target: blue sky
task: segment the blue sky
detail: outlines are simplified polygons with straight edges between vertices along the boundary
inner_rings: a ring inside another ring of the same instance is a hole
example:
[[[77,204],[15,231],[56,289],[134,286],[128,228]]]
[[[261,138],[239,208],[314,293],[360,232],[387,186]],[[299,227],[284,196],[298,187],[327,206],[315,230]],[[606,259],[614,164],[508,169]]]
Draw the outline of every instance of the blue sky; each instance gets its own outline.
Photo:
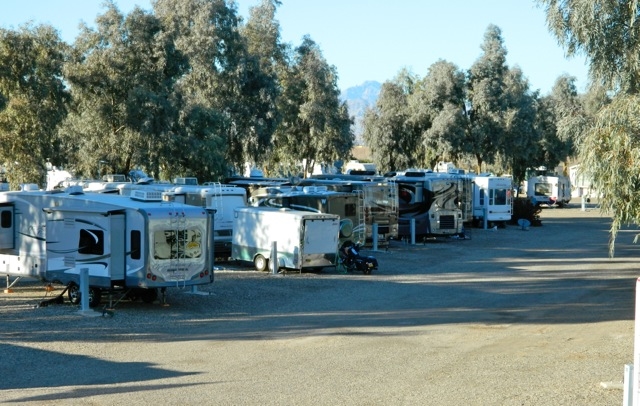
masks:
[[[427,75],[429,66],[441,58],[465,70],[470,68],[480,55],[484,34],[490,23],[500,27],[507,50],[507,62],[510,67],[518,65],[529,82],[532,90],[539,89],[543,95],[549,93],[556,79],[564,73],[576,77],[579,92],[585,90],[588,69],[583,57],[568,59],[546,27],[544,13],[533,0],[466,0],[454,2],[435,0],[283,0],[276,15],[280,24],[282,40],[297,46],[306,33],[320,46],[326,61],[337,68],[340,89],[359,85],[368,80],[384,81],[393,79],[402,68],[407,68],[420,77]],[[47,23],[57,28],[65,41],[72,42],[77,34],[80,20],[92,26],[96,16],[104,11],[101,0],[23,0],[3,2],[0,17],[0,27],[15,29],[30,20],[36,23]],[[126,14],[136,5],[148,10],[152,7],[150,0],[115,0],[116,5]],[[259,4],[259,0],[237,0],[239,12],[246,19],[249,7]]]

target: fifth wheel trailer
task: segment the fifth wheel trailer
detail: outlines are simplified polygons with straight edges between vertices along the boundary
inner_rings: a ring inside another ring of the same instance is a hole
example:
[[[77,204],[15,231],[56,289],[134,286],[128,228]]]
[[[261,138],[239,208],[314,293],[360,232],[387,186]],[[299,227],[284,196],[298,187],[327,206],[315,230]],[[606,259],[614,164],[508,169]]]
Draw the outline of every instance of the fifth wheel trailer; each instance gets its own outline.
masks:
[[[119,290],[151,302],[156,299],[157,289],[178,288],[212,283],[213,279],[211,262],[213,258],[210,225],[213,220],[212,214],[205,209],[182,204],[161,202],[161,193],[153,191],[137,191],[130,198],[112,194],[83,193],[81,188],[76,186],[64,191],[47,191],[29,190],[0,192],[0,272],[16,278],[27,277],[68,286],[69,298],[72,302],[79,302],[80,273],[85,268],[88,273],[91,306],[99,305],[101,292]]]
[[[235,209],[234,218],[234,230],[232,240],[232,257],[237,260],[253,262],[257,271],[266,271],[269,267],[269,262],[275,260],[271,256],[272,246],[275,242],[277,249],[277,268],[294,269],[298,270],[328,267],[336,265],[340,224],[340,217],[334,214],[316,213],[285,208],[259,207],[243,207]]]

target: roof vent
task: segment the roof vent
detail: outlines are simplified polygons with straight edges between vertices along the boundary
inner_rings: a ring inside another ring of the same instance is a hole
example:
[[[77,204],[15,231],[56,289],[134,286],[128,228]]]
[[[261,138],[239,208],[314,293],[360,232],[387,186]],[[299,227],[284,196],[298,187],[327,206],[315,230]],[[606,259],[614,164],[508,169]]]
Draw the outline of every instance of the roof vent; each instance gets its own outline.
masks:
[[[78,185],[73,185],[68,187],[64,190],[70,195],[79,195],[84,194],[84,192],[82,186]]]

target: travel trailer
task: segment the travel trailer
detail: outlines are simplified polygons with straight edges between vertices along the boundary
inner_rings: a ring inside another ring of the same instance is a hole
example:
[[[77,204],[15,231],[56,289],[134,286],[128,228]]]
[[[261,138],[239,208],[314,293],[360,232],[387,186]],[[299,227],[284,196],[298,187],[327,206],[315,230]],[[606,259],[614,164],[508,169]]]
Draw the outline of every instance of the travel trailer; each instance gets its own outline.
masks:
[[[456,174],[438,173],[422,170],[408,170],[402,175],[391,178],[398,184],[399,206],[399,236],[404,237],[411,235],[411,221],[414,221],[416,236],[426,236],[430,237],[463,235],[463,224],[470,216],[470,193],[471,188],[467,185],[469,181]]]
[[[196,178],[176,178],[173,183],[160,182],[140,183],[125,182],[111,187],[108,182],[103,189],[95,185],[91,188],[84,189],[85,192],[96,192],[105,193],[113,191],[123,196],[130,196],[137,191],[154,191],[162,194],[164,200],[176,202],[213,210],[214,215],[213,230],[214,248],[215,258],[228,260],[231,252],[232,218],[234,208],[247,205],[246,191],[242,187],[231,185],[225,185],[218,183],[209,183],[198,186]]]
[[[562,207],[570,202],[571,198],[571,184],[569,178],[559,175],[539,175],[528,178],[525,185],[527,196],[532,201],[534,205],[543,205],[552,206],[556,205]]]
[[[482,174],[478,175],[470,174],[468,176],[472,183],[473,187],[473,220],[475,227],[486,222],[487,227],[492,227],[497,224],[504,224],[512,219],[513,207],[513,181],[511,177],[503,176],[496,176],[489,174]]]
[[[364,221],[366,226],[364,246],[371,246],[373,239],[373,225],[377,224],[379,246],[388,246],[390,240],[398,238],[398,188],[395,182],[382,178],[377,181],[334,179],[311,178],[301,180],[297,186],[322,186],[331,191],[361,194],[363,199]]]
[[[261,207],[245,207],[236,209],[234,213],[234,230],[232,248],[232,257],[237,260],[253,262],[257,271],[267,271],[270,261],[276,260],[272,256],[272,247],[275,242],[277,256],[277,264],[271,264],[277,268],[300,270],[307,269],[317,269],[336,265],[338,246],[338,237],[340,225],[340,219],[337,215],[296,210],[285,208]]]
[[[247,206],[247,201],[246,192],[244,188],[232,185],[225,185],[218,183],[213,183],[208,185],[188,186],[176,186],[171,191],[164,193],[165,200],[170,200],[194,206],[206,208],[212,210],[214,218],[213,227],[213,236],[215,257],[221,259],[228,259],[231,254],[231,249],[233,229],[234,209]]]
[[[84,193],[78,185],[63,191],[39,191],[34,185],[21,191],[0,192],[0,263],[6,276],[36,278],[50,283],[66,285],[70,301],[80,303],[80,276],[86,268],[90,294],[89,305],[93,307],[99,304],[103,293],[120,292],[152,303],[157,297],[159,288],[164,295],[167,288],[182,288],[212,283],[213,279],[213,256],[209,230],[213,221],[212,213],[202,208],[175,203],[162,202],[160,193],[152,191],[137,191],[129,197],[112,194]]]

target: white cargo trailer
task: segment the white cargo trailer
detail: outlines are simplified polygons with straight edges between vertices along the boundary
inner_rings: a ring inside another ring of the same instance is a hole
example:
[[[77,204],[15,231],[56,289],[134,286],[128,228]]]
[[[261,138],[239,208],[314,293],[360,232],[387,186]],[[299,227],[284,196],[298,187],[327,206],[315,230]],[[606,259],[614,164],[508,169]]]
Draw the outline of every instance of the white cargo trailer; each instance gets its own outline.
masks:
[[[333,214],[308,212],[283,208],[261,207],[244,207],[235,209],[232,244],[232,259],[253,262],[257,271],[264,271],[269,269],[269,262],[274,260],[271,253],[274,242],[277,248],[277,268],[294,269],[298,270],[328,267],[336,265],[337,254],[340,229],[340,216]]]

